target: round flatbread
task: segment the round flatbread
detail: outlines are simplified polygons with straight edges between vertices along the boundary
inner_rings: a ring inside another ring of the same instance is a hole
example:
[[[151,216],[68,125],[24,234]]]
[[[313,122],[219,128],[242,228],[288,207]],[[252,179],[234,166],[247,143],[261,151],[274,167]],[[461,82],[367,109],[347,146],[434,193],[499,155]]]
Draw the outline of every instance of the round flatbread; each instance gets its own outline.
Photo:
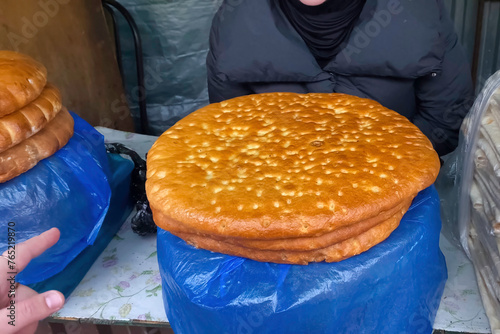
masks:
[[[47,71],[44,66],[32,58],[26,55],[12,51],[2,50],[0,53],[0,117],[7,115],[27,105],[38,97],[46,84],[47,78]]]
[[[1,153],[0,154],[0,183],[5,182],[27,171],[35,166],[40,161],[51,156],[66,144],[73,135],[74,120],[68,111],[64,107],[51,122],[49,122],[41,131],[13,147]]]
[[[51,121],[62,108],[61,95],[58,89],[51,84],[47,84],[40,95],[33,101],[24,107],[6,116],[0,118],[0,153],[30,137],[41,130],[49,121]]]
[[[349,225],[341,227],[333,231],[317,236],[291,238],[271,239],[260,239],[230,238],[217,235],[210,235],[201,233],[182,224],[162,214],[160,210],[152,208],[154,220],[161,221],[164,228],[172,233],[195,234],[201,237],[208,238],[243,247],[260,250],[287,251],[306,251],[324,248],[329,246],[357,236],[388,219],[401,212],[406,212],[412,201],[408,200],[387,211],[382,212],[378,215],[369,219]]]
[[[281,250],[277,251],[256,249],[248,248],[218,240],[197,235],[172,232],[172,234],[176,235],[195,247],[231,255],[243,257],[262,262],[268,262],[290,264],[299,264],[304,265],[310,262],[337,262],[359,254],[378,244],[384,240],[398,227],[404,213],[402,209],[392,217],[385,221],[356,236],[324,248],[307,251],[293,251]]]
[[[151,206],[166,216],[200,233],[225,237],[252,239],[296,238],[321,235],[376,216],[411,198],[434,182],[440,167],[439,159],[430,142],[421,131],[404,117],[372,100],[341,94],[315,94],[270,93],[240,97],[202,108],[180,121],[161,136],[149,152],[147,162],[148,167],[146,189]],[[154,218],[159,227],[169,229],[163,220]]]

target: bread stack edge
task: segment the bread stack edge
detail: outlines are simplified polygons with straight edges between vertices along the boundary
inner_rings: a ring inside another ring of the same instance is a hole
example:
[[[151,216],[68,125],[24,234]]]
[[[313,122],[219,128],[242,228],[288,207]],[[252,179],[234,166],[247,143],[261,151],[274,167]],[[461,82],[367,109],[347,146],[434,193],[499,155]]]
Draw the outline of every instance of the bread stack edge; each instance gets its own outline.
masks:
[[[373,101],[343,94],[314,94],[268,93],[240,97],[202,108],[180,121],[161,136],[148,153],[146,190],[156,224],[196,247],[264,262],[303,264],[314,262],[336,262],[364,252],[384,240],[396,229],[415,196],[435,181],[440,167],[439,159],[429,140],[405,118]]]
[[[4,183],[34,167],[40,161],[51,156],[66,144],[73,135],[73,119],[67,110],[62,104],[60,91],[52,84],[47,82],[47,71],[45,67],[30,57],[17,52],[2,50],[0,54],[0,183]]]

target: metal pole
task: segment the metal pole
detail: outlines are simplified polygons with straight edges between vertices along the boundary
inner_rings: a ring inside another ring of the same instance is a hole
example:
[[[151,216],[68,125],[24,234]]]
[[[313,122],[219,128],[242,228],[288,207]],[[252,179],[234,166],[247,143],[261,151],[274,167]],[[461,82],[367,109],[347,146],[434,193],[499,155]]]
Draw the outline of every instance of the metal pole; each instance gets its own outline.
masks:
[[[121,4],[114,0],[103,0],[104,3],[113,7],[121,13],[124,17],[129,25],[133,35],[135,50],[136,61],[136,65],[138,84],[138,96],[140,112],[141,133],[145,134],[149,134],[149,125],[147,111],[146,99],[146,95],[143,60],[142,47],[142,43],[138,28],[135,21],[126,8],[121,5]]]

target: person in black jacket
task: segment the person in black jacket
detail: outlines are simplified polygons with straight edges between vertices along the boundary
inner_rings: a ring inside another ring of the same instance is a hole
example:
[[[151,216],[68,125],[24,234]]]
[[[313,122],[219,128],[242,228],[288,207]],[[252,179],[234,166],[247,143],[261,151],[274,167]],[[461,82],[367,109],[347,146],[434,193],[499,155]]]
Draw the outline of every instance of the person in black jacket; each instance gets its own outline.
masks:
[[[344,93],[372,99],[408,118],[429,138],[440,156],[447,154],[456,148],[458,141],[458,130],[473,100],[472,82],[469,66],[442,0],[274,0],[224,0],[213,21],[210,36],[210,48],[207,58],[208,89],[211,103],[243,95],[267,92],[286,92],[307,93],[311,92]]]

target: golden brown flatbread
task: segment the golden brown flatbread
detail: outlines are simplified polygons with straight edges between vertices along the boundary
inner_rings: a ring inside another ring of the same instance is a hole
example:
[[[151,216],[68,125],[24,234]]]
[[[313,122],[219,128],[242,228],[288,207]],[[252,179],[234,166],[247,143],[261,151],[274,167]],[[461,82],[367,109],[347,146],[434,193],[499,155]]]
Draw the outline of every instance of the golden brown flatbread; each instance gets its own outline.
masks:
[[[52,121],[49,122],[41,131],[13,147],[1,153],[0,154],[0,183],[5,182],[27,171],[35,166],[40,161],[52,155],[65,145],[73,135],[74,120],[67,110],[63,108]]]
[[[218,240],[199,236],[194,234],[188,234],[171,232],[184,240],[188,243],[196,247],[231,255],[243,257],[263,262],[269,262],[289,264],[300,264],[304,265],[310,262],[337,262],[359,254],[371,248],[384,240],[398,227],[404,213],[403,209],[392,217],[385,221],[354,237],[321,249],[306,251],[282,251],[262,250],[247,248]]]
[[[0,153],[28,138],[42,129],[49,121],[53,119],[62,108],[61,95],[58,89],[51,84],[47,84],[40,95],[33,101],[24,107],[6,116],[0,118]]]
[[[430,142],[421,131],[404,117],[374,101],[341,94],[315,94],[270,93],[240,97],[202,108],[180,121],[161,136],[153,146],[148,155],[147,194],[152,207],[161,210],[162,214],[200,233],[216,236],[249,239],[267,239],[309,237],[322,235],[352,224],[372,218],[412,198],[420,191],[433,183],[438,173],[440,165],[439,159]],[[157,225],[168,230],[163,221],[156,219]]]
[[[152,207],[153,215],[155,222],[160,222],[165,229],[173,233],[188,234],[195,234],[202,237],[220,241],[247,248],[262,250],[272,250],[277,251],[281,250],[292,251],[305,251],[323,248],[357,236],[392,217],[396,214],[401,212],[405,213],[411,204],[411,199],[403,202],[399,205],[372,218],[339,228],[331,232],[321,235],[309,237],[286,238],[278,239],[251,239],[222,237],[217,235],[210,235],[201,233],[182,224],[164,215],[161,211]]]
[[[27,105],[38,97],[46,84],[47,72],[46,68],[41,64],[32,58],[26,55],[12,51],[2,50],[0,53],[0,117],[7,115]]]

